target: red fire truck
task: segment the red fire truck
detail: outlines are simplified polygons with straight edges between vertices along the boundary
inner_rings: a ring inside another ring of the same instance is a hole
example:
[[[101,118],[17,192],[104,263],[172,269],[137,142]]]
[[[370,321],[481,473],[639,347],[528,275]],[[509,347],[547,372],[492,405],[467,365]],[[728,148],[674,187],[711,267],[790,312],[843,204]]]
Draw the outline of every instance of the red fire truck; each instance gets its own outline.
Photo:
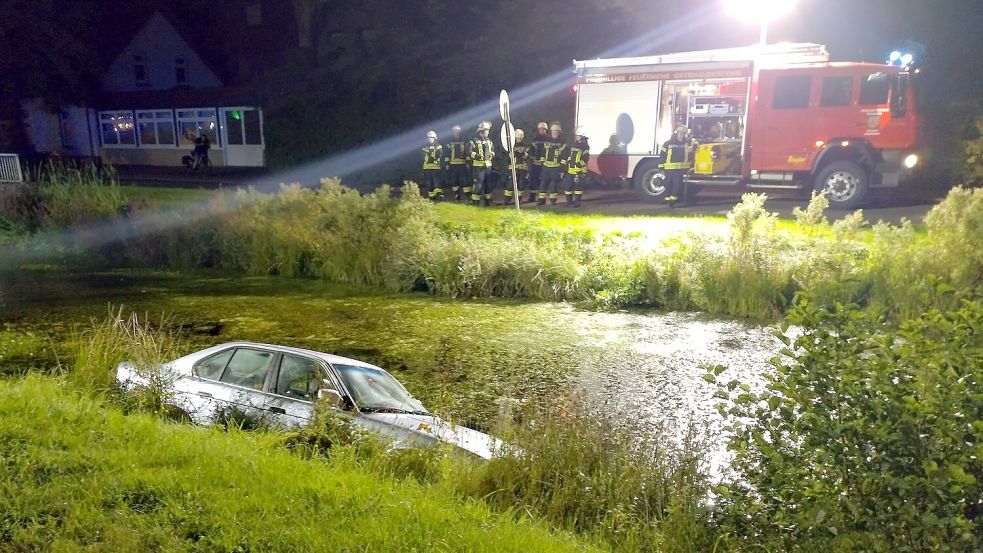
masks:
[[[664,175],[659,168],[659,149],[678,125],[685,124],[698,144],[687,186],[690,195],[705,187],[811,189],[825,191],[832,207],[852,208],[864,202],[871,189],[897,187],[903,175],[917,163],[916,143],[918,120],[908,67],[884,64],[831,62],[824,46],[807,42],[669,54],[660,56],[574,61],[577,78],[576,122],[592,140],[591,170],[605,177],[628,177],[640,198],[653,201],[665,196]],[[610,136],[612,148],[599,152]]]

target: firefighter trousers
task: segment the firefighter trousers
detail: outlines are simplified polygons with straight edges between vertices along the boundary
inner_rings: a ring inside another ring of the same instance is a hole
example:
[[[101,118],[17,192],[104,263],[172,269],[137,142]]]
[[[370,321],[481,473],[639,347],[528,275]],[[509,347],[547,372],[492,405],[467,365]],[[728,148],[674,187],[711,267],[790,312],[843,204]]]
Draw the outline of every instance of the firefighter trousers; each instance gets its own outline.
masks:
[[[529,186],[529,172],[526,170],[517,169],[515,172],[516,178],[516,186],[513,186],[511,175],[511,171],[509,171],[506,185],[504,191],[503,204],[509,203],[513,200],[514,190],[518,189],[519,199],[521,201]]]
[[[688,169],[665,169],[666,181],[666,198],[673,197],[678,201],[683,199],[684,187],[684,179]]]
[[[537,205],[543,205],[548,197],[551,204],[555,204],[558,197],[558,191],[562,178],[563,167],[551,167],[543,166],[537,199]]]
[[[442,178],[442,171],[439,169],[424,169],[423,171],[424,185],[427,190],[429,199],[434,200],[438,200],[443,199]]]
[[[584,174],[573,174],[567,173],[563,175],[564,192],[566,201],[568,204],[579,205],[583,195],[583,190]]]
[[[450,164],[448,174],[448,184],[456,200],[460,200],[463,196],[466,200],[470,195],[472,187],[467,165],[465,164]]]
[[[491,167],[484,167],[476,166],[472,168],[473,186],[470,197],[473,205],[478,205],[483,199],[486,206],[491,204],[492,193],[490,189],[491,171]]]
[[[530,164],[529,181],[530,188],[529,189],[530,194],[529,201],[534,201],[540,185],[541,180],[541,176],[543,165]]]

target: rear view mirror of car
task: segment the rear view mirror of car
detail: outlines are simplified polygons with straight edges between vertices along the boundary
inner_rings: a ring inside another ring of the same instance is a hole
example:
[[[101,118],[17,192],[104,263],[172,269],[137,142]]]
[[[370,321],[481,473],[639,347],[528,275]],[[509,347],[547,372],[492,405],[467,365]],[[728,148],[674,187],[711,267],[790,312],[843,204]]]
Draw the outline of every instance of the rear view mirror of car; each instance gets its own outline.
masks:
[[[318,401],[326,401],[330,407],[340,408],[342,405],[342,396],[337,390],[329,388],[322,388],[317,391],[317,397]]]

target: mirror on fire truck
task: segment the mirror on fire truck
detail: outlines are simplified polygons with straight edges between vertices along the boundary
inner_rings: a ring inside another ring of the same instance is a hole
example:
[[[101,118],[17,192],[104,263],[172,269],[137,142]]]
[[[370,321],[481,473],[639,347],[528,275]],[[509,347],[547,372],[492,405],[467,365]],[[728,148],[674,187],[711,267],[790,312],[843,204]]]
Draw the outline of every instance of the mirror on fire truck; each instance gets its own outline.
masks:
[[[630,115],[626,113],[620,113],[616,120],[616,134],[620,143],[626,145],[630,143],[634,136],[634,124]]]

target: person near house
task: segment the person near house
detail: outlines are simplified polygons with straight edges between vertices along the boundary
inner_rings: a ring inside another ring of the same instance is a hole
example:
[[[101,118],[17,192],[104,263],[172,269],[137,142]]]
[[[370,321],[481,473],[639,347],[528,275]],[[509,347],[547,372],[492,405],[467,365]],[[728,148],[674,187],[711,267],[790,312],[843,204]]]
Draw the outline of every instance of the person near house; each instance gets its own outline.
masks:
[[[543,145],[543,162],[540,185],[537,200],[537,206],[543,206],[548,198],[551,205],[555,205],[558,197],[558,190],[564,170],[563,163],[566,158],[567,147],[561,136],[562,128],[559,122],[553,122],[550,126],[550,135]]]
[[[442,184],[443,178],[442,171],[444,164],[443,147],[439,144],[437,134],[434,130],[430,130],[426,134],[428,145],[422,149],[423,153],[423,174],[424,186],[427,190],[429,199],[433,201],[440,201],[444,199]]]
[[[520,203],[529,187],[529,169],[530,149],[529,145],[524,142],[524,131],[521,129],[515,129],[515,144],[513,149],[514,161],[514,166],[509,162],[506,173],[508,176],[503,196],[502,205],[511,205],[514,201],[514,190],[518,191]],[[512,181],[512,170],[513,166],[515,170],[515,182],[514,187]]]
[[[466,154],[471,163],[472,171],[472,188],[471,197],[472,205],[491,205],[492,192],[490,188],[492,165],[495,153],[493,144],[489,137],[491,122],[484,121],[479,124],[476,136],[469,141],[466,150]]]
[[[535,201],[537,192],[540,188],[544,155],[544,146],[549,137],[547,122],[539,122],[537,126],[537,134],[532,141],[530,147],[530,187],[529,202]]]
[[[455,124],[452,128],[452,139],[446,143],[445,167],[447,178],[447,182],[450,186],[455,201],[460,201],[469,197],[472,189],[465,152],[466,142],[462,136],[462,128]]]
[[[697,142],[689,137],[686,125],[678,125],[675,130],[673,136],[663,144],[660,154],[662,162],[660,166],[664,171],[666,176],[666,195],[665,199],[670,209],[679,204],[681,199],[685,200],[684,181],[687,173],[691,170]]]
[[[188,168],[193,171],[201,167],[206,167],[210,166],[209,152],[210,148],[210,142],[206,134],[203,133],[194,138],[194,146],[189,160],[186,161]]]
[[[587,171],[587,163],[590,156],[588,138],[583,135],[582,127],[576,127],[574,134],[574,139],[567,151],[565,161],[565,172],[563,176],[565,198],[568,206],[576,208],[580,207],[583,194],[583,187]]]

